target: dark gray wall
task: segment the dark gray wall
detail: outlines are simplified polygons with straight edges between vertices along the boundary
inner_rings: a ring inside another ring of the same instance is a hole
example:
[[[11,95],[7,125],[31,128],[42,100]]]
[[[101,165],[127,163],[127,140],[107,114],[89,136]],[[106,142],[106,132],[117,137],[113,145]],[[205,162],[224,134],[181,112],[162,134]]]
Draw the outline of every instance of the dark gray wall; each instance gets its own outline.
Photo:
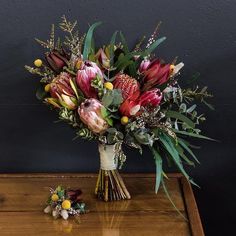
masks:
[[[66,14],[69,18],[78,20],[82,32],[86,31],[88,24],[100,20],[105,24],[96,31],[97,44],[106,43],[114,30],[121,29],[126,36],[130,45],[134,44],[139,37],[144,34],[150,35],[158,20],[164,21],[160,33],[168,39],[157,51],[157,55],[167,60],[172,60],[175,55],[185,62],[186,66],[182,75],[182,81],[187,81],[194,72],[201,72],[200,85],[208,85],[210,89],[215,95],[213,102],[216,108],[216,112],[210,112],[204,107],[203,111],[208,115],[208,121],[203,127],[203,131],[212,137],[219,139],[220,143],[203,142],[202,149],[196,152],[202,164],[190,172],[202,188],[195,192],[207,235],[229,235],[231,223],[235,222],[234,214],[235,210],[235,173],[236,129],[234,124],[236,116],[235,105],[236,95],[235,91],[236,83],[235,75],[236,63],[236,33],[235,29],[236,17],[236,2],[228,0],[221,1],[209,0],[182,0],[178,1],[162,0],[129,1],[125,0],[114,1],[108,0],[99,1],[73,0],[42,0],[38,1],[26,0],[17,1],[13,0],[0,0],[0,33],[1,37],[0,52],[0,148],[1,152],[0,165],[0,172],[28,172],[68,171],[81,172],[97,171],[99,164],[96,144],[82,141],[71,141],[74,135],[71,129],[65,125],[52,123],[57,119],[55,114],[37,101],[34,94],[37,79],[30,76],[23,68],[24,64],[31,64],[33,59],[41,56],[41,48],[34,42],[33,37],[47,39],[51,23],[57,23],[62,15]],[[136,152],[128,152],[128,160],[124,170],[132,172],[154,171],[154,165],[150,153],[146,152],[142,158]]]

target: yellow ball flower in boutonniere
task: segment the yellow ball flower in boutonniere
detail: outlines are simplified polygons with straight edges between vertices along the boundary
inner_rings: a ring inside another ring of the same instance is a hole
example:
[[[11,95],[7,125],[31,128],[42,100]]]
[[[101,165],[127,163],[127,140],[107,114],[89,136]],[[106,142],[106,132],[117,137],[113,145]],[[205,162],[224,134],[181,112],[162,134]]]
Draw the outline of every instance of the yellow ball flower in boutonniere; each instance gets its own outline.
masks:
[[[122,125],[126,125],[129,121],[129,118],[127,116],[123,116],[121,119],[121,123]]]
[[[43,63],[41,59],[37,59],[34,61],[34,65],[37,67],[41,67]]]
[[[71,202],[68,200],[64,200],[62,203],[62,208],[66,210],[70,209],[71,207]]]
[[[104,85],[105,88],[109,90],[113,90],[113,84],[110,82],[105,82]]]
[[[45,92],[49,92],[50,90],[51,85],[49,84],[47,84],[44,88]]]
[[[59,196],[57,194],[53,194],[51,197],[51,200],[55,202],[59,200]]]

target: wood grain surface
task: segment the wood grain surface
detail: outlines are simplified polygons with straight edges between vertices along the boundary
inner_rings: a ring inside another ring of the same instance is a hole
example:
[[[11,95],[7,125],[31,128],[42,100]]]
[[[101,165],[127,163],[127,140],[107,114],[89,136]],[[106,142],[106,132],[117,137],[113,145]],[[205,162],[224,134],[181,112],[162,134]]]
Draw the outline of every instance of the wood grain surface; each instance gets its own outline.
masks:
[[[0,236],[11,235],[25,236],[38,235],[72,235],[95,236],[99,235],[108,236],[140,236],[138,235],[182,236],[189,235],[200,236],[204,236],[196,204],[191,187],[185,179],[180,174],[169,174],[169,181],[166,181],[169,192],[178,209],[188,218],[188,221],[184,220],[173,207],[161,189],[157,195],[154,192],[154,186],[155,176],[151,174],[124,174],[123,177],[127,187],[133,199],[130,200],[106,203],[95,198],[94,191],[97,174],[0,174]],[[49,187],[55,187],[62,184],[64,187],[79,188],[83,189],[83,198],[89,208],[90,212],[79,217],[79,222],[72,218],[67,221],[61,219],[53,220],[50,216],[43,213],[46,201],[49,194]]]

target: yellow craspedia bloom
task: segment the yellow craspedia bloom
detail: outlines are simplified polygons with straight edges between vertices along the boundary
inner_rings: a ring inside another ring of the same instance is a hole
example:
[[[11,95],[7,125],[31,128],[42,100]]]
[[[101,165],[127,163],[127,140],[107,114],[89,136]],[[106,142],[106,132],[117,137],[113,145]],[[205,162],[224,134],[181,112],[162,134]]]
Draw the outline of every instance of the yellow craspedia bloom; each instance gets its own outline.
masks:
[[[34,65],[37,67],[41,67],[43,62],[42,61],[41,59],[37,59],[34,61]]]
[[[68,200],[64,200],[62,203],[62,208],[66,210],[70,208],[71,208],[71,202]]]
[[[82,63],[83,63],[82,60],[78,60],[75,66],[77,70],[81,69]]]
[[[47,84],[44,88],[45,91],[48,92],[50,91],[50,84]]]
[[[128,123],[129,119],[127,116],[123,116],[121,119],[121,123],[124,125],[126,125]]]
[[[58,201],[59,200],[59,196],[56,194],[54,194],[51,196],[51,200],[54,201]]]
[[[105,88],[109,90],[113,90],[113,84],[110,82],[105,82],[104,85]]]

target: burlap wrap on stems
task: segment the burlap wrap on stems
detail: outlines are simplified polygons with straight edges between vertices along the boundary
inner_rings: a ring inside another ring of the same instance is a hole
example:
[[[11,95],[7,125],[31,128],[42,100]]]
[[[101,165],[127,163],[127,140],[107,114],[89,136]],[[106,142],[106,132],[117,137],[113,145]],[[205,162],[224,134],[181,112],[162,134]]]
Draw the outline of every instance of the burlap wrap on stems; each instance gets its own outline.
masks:
[[[131,197],[124,183],[122,178],[119,173],[117,169],[118,163],[118,155],[119,151],[116,144],[112,145],[107,145],[99,144],[99,148],[98,146],[100,157],[100,168],[99,172],[96,186],[95,191],[95,195],[99,198],[105,201],[114,201],[119,200],[130,199]]]

